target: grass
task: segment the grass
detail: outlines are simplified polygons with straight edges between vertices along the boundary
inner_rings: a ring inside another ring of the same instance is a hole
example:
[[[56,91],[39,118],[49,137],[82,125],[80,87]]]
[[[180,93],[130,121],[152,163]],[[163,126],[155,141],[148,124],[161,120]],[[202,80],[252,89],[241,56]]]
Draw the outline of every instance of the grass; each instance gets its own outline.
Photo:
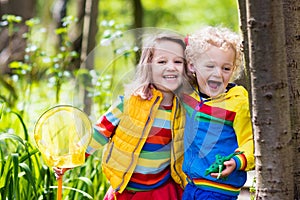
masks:
[[[0,131],[0,200],[12,199],[21,200],[25,199],[29,200],[33,199],[38,200],[43,199],[48,200],[52,200],[56,198],[57,182],[53,173],[53,170],[46,165],[42,159],[41,155],[35,145],[32,141],[25,122],[20,114],[11,111],[9,112],[2,112]],[[89,157],[86,161],[83,166],[77,167],[66,172],[63,181],[63,199],[102,199],[107,189],[108,184],[101,170],[101,152],[96,152],[96,154]]]

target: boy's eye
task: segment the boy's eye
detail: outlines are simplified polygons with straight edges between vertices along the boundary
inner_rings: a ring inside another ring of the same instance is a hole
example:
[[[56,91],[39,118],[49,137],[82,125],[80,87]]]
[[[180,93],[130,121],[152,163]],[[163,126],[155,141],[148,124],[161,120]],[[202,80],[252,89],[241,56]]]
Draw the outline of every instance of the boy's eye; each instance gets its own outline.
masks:
[[[210,68],[214,68],[214,66],[212,65],[208,65],[205,67]]]
[[[222,70],[227,71],[231,71],[232,69],[232,67],[228,66],[227,68],[226,66],[222,68],[224,69]]]

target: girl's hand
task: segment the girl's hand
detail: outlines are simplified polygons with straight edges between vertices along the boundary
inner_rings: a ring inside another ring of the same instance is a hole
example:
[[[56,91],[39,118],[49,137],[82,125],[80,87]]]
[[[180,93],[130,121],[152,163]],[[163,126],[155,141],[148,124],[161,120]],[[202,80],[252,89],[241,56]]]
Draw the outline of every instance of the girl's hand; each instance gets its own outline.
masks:
[[[142,88],[133,93],[134,96],[138,96],[143,99],[146,100],[150,100],[153,96],[152,91],[151,93],[151,89],[154,87],[152,85],[148,85],[150,86],[144,87]]]
[[[235,170],[236,166],[235,160],[231,158],[229,161],[226,161],[224,162],[225,168],[221,173],[222,174],[216,173],[211,173],[210,175],[215,178],[219,179],[220,178],[226,178],[228,176]]]
[[[54,172],[55,174],[56,180],[58,180],[62,178],[64,174],[67,170],[72,169],[70,168],[63,168],[53,167]]]

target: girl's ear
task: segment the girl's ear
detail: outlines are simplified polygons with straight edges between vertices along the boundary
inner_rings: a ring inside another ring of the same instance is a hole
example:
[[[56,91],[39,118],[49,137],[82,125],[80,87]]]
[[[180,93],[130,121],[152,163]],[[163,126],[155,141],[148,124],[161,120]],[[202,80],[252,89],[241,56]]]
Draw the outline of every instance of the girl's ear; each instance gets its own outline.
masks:
[[[195,73],[195,71],[194,64],[190,62],[188,64],[188,70],[193,73]]]

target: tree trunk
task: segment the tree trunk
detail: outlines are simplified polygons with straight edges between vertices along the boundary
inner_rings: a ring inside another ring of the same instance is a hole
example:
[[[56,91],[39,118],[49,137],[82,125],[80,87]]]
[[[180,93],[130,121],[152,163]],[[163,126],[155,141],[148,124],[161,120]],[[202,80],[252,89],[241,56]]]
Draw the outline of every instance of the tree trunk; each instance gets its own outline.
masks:
[[[63,27],[63,24],[62,19],[66,17],[67,13],[67,8],[68,0],[56,0],[54,3],[53,10],[52,8],[52,13],[55,24],[55,28],[59,28]],[[62,39],[60,34],[59,37],[59,41],[57,45],[59,48],[61,45]]]
[[[144,10],[141,0],[132,0],[134,16],[134,29],[140,28],[144,27],[143,26]],[[143,33],[143,30],[141,29],[139,31],[135,31],[135,42],[138,47],[141,47],[141,42],[139,38]],[[135,54],[135,63],[138,64],[140,56],[141,51],[137,51]]]
[[[293,138],[294,150],[294,157],[299,158],[300,154],[300,106],[300,73],[299,69],[300,57],[300,14],[299,10],[300,6],[300,0],[284,0],[283,3],[284,8],[285,30],[286,39],[287,57],[287,67],[289,80],[290,102],[290,110],[291,130]],[[294,199],[300,199],[300,160],[298,159],[293,159],[294,169]]]
[[[141,0],[132,0],[134,12],[134,28],[139,28],[143,27],[143,20],[144,12]]]
[[[237,83],[243,85],[249,92],[250,88],[250,80],[249,61],[249,50],[248,45],[249,47],[247,28],[247,13],[246,0],[238,0],[238,5],[240,24],[240,30],[242,31],[243,35],[243,39],[244,57],[244,67],[245,67],[243,75],[237,82]]]
[[[34,17],[35,11],[36,0],[14,0],[2,1],[0,0],[0,21],[4,14],[10,14],[23,17],[22,23],[14,25],[18,30],[12,35],[10,39],[9,38],[8,32],[7,28],[3,28],[0,33],[0,74],[11,73],[10,69],[8,66],[10,62],[15,61],[21,61],[24,59],[24,55],[26,44],[25,40],[22,36],[27,30],[27,26],[23,23],[27,20]]]
[[[27,20],[33,17],[35,13],[36,0],[25,0],[27,1],[21,0],[1,0],[0,3],[0,20],[2,17],[2,15],[7,14],[11,14],[20,16],[25,20]]]
[[[99,0],[86,0],[85,9],[85,14],[83,26],[83,36],[82,40],[81,59],[82,63],[81,68],[84,68],[89,70],[93,69],[94,63],[94,53],[91,51],[95,48],[96,44],[96,34],[98,30],[97,22],[98,14],[98,8]],[[88,96],[88,91],[84,90],[84,109],[82,109],[86,112],[84,113],[91,114],[91,109],[92,101],[91,97]]]
[[[250,71],[249,48],[248,32],[247,25],[247,11],[246,0],[238,0],[237,6],[238,4],[239,17],[240,29],[242,33],[243,37],[244,58],[244,71],[243,76],[236,81],[237,84],[242,85],[249,91],[251,91],[250,90],[251,86],[250,73]],[[249,98],[249,102],[252,102],[252,96],[251,92],[249,92]],[[250,103],[250,110],[252,111],[252,106]],[[252,112],[251,113],[252,116]]]
[[[256,168],[257,184],[256,199],[273,199],[284,200],[293,199],[293,159],[292,138],[290,120],[290,111],[288,85],[286,62],[285,31],[282,1],[276,1],[268,0],[264,1],[254,0],[247,0],[248,14],[248,26],[250,62],[251,80],[252,91],[253,115],[255,142]]]
[[[80,68],[81,60],[81,53],[82,43],[83,25],[84,20],[85,8],[86,0],[78,0],[77,7],[77,17],[78,21],[75,26],[75,30],[73,34],[71,39],[73,44],[73,49],[79,54],[79,58],[75,58],[73,62],[76,69],[78,69]]]

